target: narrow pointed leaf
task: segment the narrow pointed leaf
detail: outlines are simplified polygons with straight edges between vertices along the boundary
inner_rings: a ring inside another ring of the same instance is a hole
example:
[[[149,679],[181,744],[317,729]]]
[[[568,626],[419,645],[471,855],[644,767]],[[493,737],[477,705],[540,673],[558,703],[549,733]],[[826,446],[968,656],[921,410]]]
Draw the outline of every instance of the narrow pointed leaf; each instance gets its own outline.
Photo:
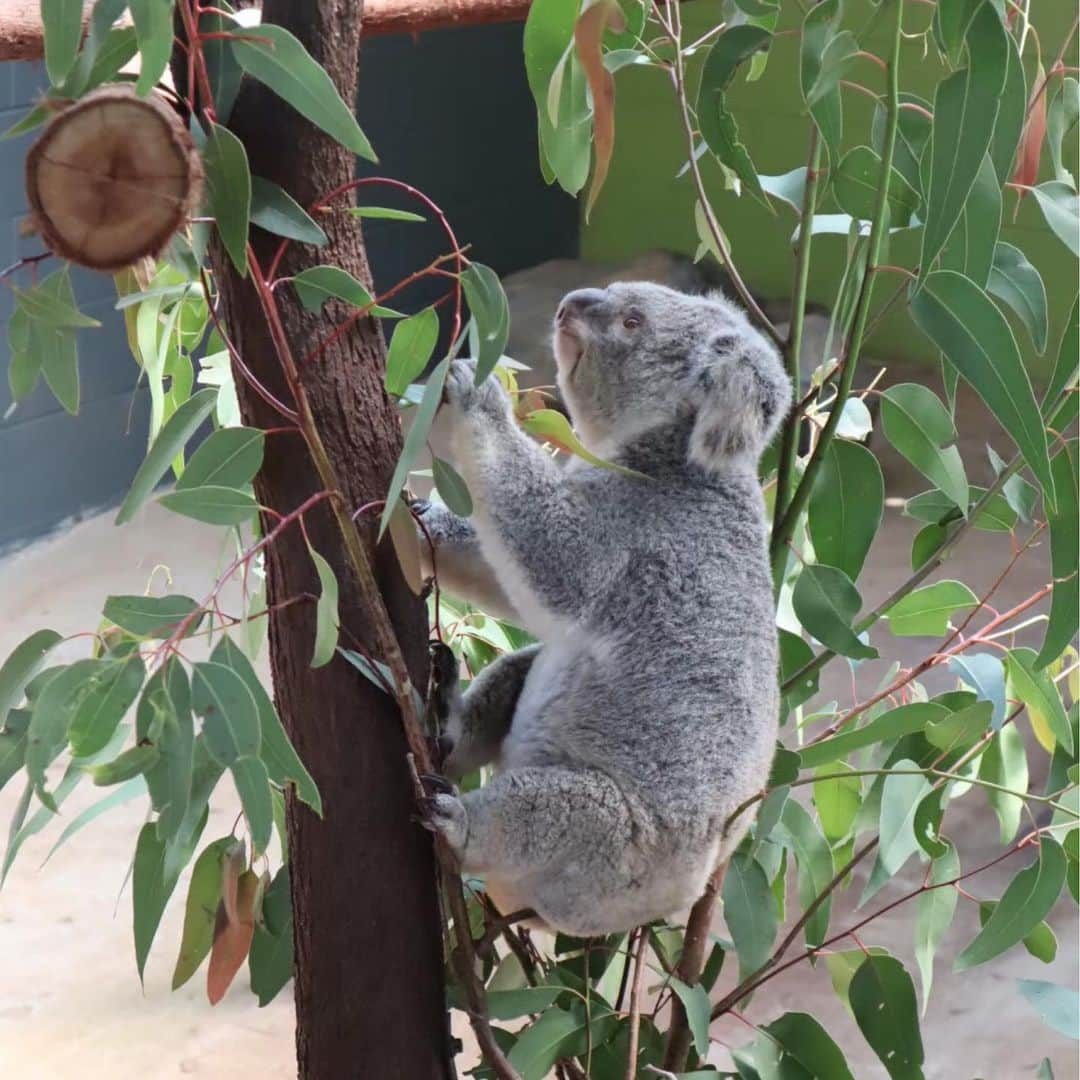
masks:
[[[338,584],[335,574],[327,561],[313,549],[309,549],[311,557],[315,565],[320,584],[320,595],[317,603],[316,618],[316,637],[311,664],[312,667],[320,667],[330,662],[336,649],[339,635]]]
[[[210,843],[201,853],[195,863],[188,889],[180,949],[172,979],[172,989],[176,990],[188,981],[209,953],[212,944],[215,916],[221,897],[222,878],[224,863],[229,851],[239,848],[239,842],[231,835]]]
[[[190,597],[175,594],[161,597],[117,595],[108,597],[103,610],[103,617],[137,637],[158,638],[167,638],[173,635],[185,620],[190,620],[184,634],[190,634],[197,629],[202,617],[198,603]]]
[[[188,462],[176,486],[177,492],[209,485],[236,489],[251,482],[261,466],[265,447],[265,434],[257,429],[245,427],[230,427],[217,430],[201,443]]]
[[[191,682],[193,710],[203,718],[203,732],[207,750],[217,763],[227,767],[240,757],[258,755],[261,742],[259,716],[250,690],[235,671],[218,663],[202,662],[193,665]]]
[[[919,896],[916,902],[915,931],[915,956],[919,969],[923,991],[923,1005],[922,1014],[925,1015],[931,992],[935,951],[952,923],[958,900],[958,894],[953,887],[941,884],[959,877],[960,863],[954,846],[945,840],[945,853],[934,862],[928,884],[941,887],[930,889]]]
[[[251,198],[250,219],[251,223],[273,234],[302,243],[321,246],[328,242],[325,232],[289,194],[277,185],[261,177],[251,176]]]

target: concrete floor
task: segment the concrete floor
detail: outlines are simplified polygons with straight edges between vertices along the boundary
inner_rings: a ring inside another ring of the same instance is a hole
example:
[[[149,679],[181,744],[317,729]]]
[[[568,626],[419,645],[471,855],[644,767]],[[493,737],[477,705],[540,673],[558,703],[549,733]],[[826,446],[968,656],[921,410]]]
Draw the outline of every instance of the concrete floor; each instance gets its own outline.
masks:
[[[200,975],[175,995],[168,987],[180,930],[182,904],[171,903],[150,955],[145,990],[139,988],[131,941],[129,896],[120,894],[145,806],[135,801],[98,820],[44,866],[40,865],[60,829],[49,828],[26,844],[0,896],[0,1076],[34,1080],[68,1077],[155,1080],[195,1074],[217,1078],[294,1076],[292,1012],[288,991],[261,1011],[240,976],[222,1004],[209,1008]],[[220,557],[220,533],[151,507],[132,525],[115,530],[108,515],[85,521],[0,563],[0,657],[32,630],[48,625],[65,634],[94,627],[107,592],[142,592],[156,565],[169,566],[176,589],[199,597]],[[1019,950],[960,977],[951,976],[952,959],[978,928],[974,905],[961,901],[957,919],[938,955],[934,994],[923,1028],[929,1080],[1014,1080],[1033,1076],[1041,1057],[1050,1055],[1058,1080],[1078,1077],[1076,1046],[1045,1027],[1015,990],[1015,978],[1030,977],[1077,985],[1077,913],[1070,903],[1061,904],[1051,919],[1059,940],[1058,959],[1048,967]],[[799,965],[756,997],[744,1013],[750,1021],[767,1022],[786,1010],[812,1011],[843,1046],[856,1078],[883,1078],[886,1074],[831,989],[824,966]],[[885,595],[906,573],[914,524],[891,507],[860,585],[868,605]],[[973,792],[950,815],[951,833],[960,843],[966,866],[996,854],[997,826],[983,797]],[[980,591],[990,584],[1008,555],[1008,537],[976,532],[965,541],[958,565],[949,571]],[[987,482],[983,442],[991,437],[1002,453],[1008,448],[969,394],[959,406],[967,436],[963,450],[974,483]],[[863,944],[889,947],[912,969],[912,905],[876,923],[862,935]],[[1045,545],[1028,555],[998,593],[997,606],[1003,609],[1027,596],[1047,580],[1048,554]],[[901,462],[884,455],[889,495],[909,495],[927,486]],[[726,1065],[725,1045],[744,1045],[751,1032],[731,1017],[715,1026],[715,1062]],[[1012,861],[969,883],[979,897],[997,897],[1020,863]],[[836,664],[826,682],[822,698],[851,701],[853,689],[844,664]],[[207,838],[227,832],[236,810],[230,791],[214,804]],[[921,881],[921,869],[916,866],[877,897],[881,903]],[[860,881],[838,903],[832,927],[849,925],[848,912],[860,892]],[[66,821],[95,797],[89,785],[77,791],[62,810]],[[8,820],[19,791],[15,782],[0,793],[0,825]],[[903,660],[918,660],[924,641],[901,639]],[[883,665],[871,662],[860,672],[860,682],[879,678]],[[78,641],[66,646],[68,660],[86,653]],[[1045,767],[1038,750],[1032,753],[1033,774]],[[186,894],[186,874],[176,896]]]

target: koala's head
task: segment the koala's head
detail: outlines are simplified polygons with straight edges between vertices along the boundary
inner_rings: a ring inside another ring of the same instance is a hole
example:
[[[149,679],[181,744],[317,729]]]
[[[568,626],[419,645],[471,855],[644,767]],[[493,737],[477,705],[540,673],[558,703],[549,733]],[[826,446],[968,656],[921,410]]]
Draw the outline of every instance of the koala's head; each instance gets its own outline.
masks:
[[[689,428],[688,459],[705,469],[718,470],[734,463],[753,466],[785,415],[791,400],[791,386],[774,348],[735,305],[719,295],[690,296],[653,283],[614,283],[603,289],[579,289],[565,296],[555,316],[554,348],[560,390],[582,439],[597,453],[608,455],[650,430],[678,423]]]

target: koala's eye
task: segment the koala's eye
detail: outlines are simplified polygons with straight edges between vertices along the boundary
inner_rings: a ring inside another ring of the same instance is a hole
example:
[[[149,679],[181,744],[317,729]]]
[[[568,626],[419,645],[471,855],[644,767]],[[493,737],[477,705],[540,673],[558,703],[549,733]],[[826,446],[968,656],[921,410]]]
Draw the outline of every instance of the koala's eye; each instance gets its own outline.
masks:
[[[624,328],[631,330],[635,330],[641,327],[642,321],[640,317],[635,315],[628,315],[623,321]]]

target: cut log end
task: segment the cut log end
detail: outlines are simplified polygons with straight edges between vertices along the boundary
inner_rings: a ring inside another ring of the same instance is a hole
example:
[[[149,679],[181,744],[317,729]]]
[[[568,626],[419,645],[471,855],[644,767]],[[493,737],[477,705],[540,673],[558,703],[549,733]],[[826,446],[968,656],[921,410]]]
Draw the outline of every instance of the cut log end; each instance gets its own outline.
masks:
[[[26,158],[26,185],[33,223],[47,245],[58,255],[93,269],[117,271],[147,256],[156,257],[194,211],[201,195],[202,171],[198,153],[179,115],[164,101],[152,93],[141,99],[129,85],[111,85],[94,91],[55,116]]]

